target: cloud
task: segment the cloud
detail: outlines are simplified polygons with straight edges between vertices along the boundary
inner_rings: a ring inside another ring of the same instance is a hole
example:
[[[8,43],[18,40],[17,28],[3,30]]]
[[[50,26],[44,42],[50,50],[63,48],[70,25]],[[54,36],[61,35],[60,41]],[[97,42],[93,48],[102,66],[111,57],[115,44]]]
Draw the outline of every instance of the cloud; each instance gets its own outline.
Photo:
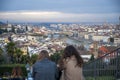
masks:
[[[14,11],[12,12],[0,12],[0,20],[6,20],[20,22],[100,22],[109,21],[107,22],[114,20],[112,21],[116,21],[120,15],[119,13],[108,13],[110,14],[106,13],[107,14],[103,13],[99,14],[95,13],[97,14],[93,13],[87,14],[88,13],[83,14],[85,13],[69,13],[57,12],[41,11]]]

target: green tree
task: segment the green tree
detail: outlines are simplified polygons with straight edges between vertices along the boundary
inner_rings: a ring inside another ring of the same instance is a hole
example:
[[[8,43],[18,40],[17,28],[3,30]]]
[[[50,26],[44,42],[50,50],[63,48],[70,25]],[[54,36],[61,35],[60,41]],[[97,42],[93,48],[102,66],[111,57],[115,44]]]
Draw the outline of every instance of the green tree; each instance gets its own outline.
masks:
[[[94,54],[92,54],[90,60],[88,61],[92,61],[96,58],[94,58]]]
[[[10,57],[10,61],[13,62],[14,62],[14,56],[16,52],[15,51],[16,47],[14,42],[9,42],[6,47],[6,51],[9,57]]]
[[[109,38],[109,42],[114,43],[114,39],[115,38],[111,37]]]
[[[2,48],[0,48],[0,56],[1,56],[3,52]]]
[[[12,30],[11,30],[14,34],[15,32],[15,28],[12,24]]]
[[[30,61],[30,59],[29,55],[22,55],[21,58],[21,63],[24,64],[25,64]]]
[[[38,58],[38,54],[33,54],[30,59],[30,61],[33,65],[37,60]]]
[[[4,60],[3,55],[3,51],[0,47],[0,62],[1,64]]]
[[[58,52],[57,52],[50,56],[50,59],[55,62],[58,63],[58,61],[61,57],[63,53],[63,50],[62,50]]]
[[[4,29],[0,28],[0,34],[5,33],[7,33],[8,32],[6,27],[6,29]]]
[[[7,28],[2,31],[7,33],[8,32]]]
[[[20,63],[21,62],[22,54],[23,56],[22,52],[23,53],[18,47],[17,49],[16,47],[14,56],[16,63]]]
[[[28,31],[28,26],[26,24],[26,31]]]

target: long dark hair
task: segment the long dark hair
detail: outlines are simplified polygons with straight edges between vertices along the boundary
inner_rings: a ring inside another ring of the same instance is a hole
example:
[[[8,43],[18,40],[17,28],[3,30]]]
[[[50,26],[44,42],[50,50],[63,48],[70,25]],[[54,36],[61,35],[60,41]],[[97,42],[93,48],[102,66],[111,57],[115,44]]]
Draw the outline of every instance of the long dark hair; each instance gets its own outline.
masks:
[[[63,58],[65,58],[65,59],[74,55],[77,61],[77,64],[76,65],[80,67],[82,67],[83,63],[83,59],[81,57],[79,53],[74,46],[70,45],[68,46],[64,49]]]

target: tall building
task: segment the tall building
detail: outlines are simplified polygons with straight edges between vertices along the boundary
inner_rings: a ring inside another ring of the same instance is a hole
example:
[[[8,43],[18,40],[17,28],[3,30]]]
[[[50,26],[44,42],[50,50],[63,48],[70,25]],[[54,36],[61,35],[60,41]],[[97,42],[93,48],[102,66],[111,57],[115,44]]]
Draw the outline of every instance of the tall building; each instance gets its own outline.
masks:
[[[116,30],[120,30],[120,16],[119,17],[119,24],[117,25],[116,26]]]
[[[98,56],[98,42],[96,40],[93,44],[93,50],[94,48],[93,53],[95,58],[99,57]]]

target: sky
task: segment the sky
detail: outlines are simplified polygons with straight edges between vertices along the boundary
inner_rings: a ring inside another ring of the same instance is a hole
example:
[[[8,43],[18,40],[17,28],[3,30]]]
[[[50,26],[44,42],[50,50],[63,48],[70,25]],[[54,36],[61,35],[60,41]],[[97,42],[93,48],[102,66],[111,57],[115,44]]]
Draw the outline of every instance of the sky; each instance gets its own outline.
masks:
[[[7,20],[11,22],[119,22],[120,10],[120,0],[0,0],[0,21],[7,21]]]

